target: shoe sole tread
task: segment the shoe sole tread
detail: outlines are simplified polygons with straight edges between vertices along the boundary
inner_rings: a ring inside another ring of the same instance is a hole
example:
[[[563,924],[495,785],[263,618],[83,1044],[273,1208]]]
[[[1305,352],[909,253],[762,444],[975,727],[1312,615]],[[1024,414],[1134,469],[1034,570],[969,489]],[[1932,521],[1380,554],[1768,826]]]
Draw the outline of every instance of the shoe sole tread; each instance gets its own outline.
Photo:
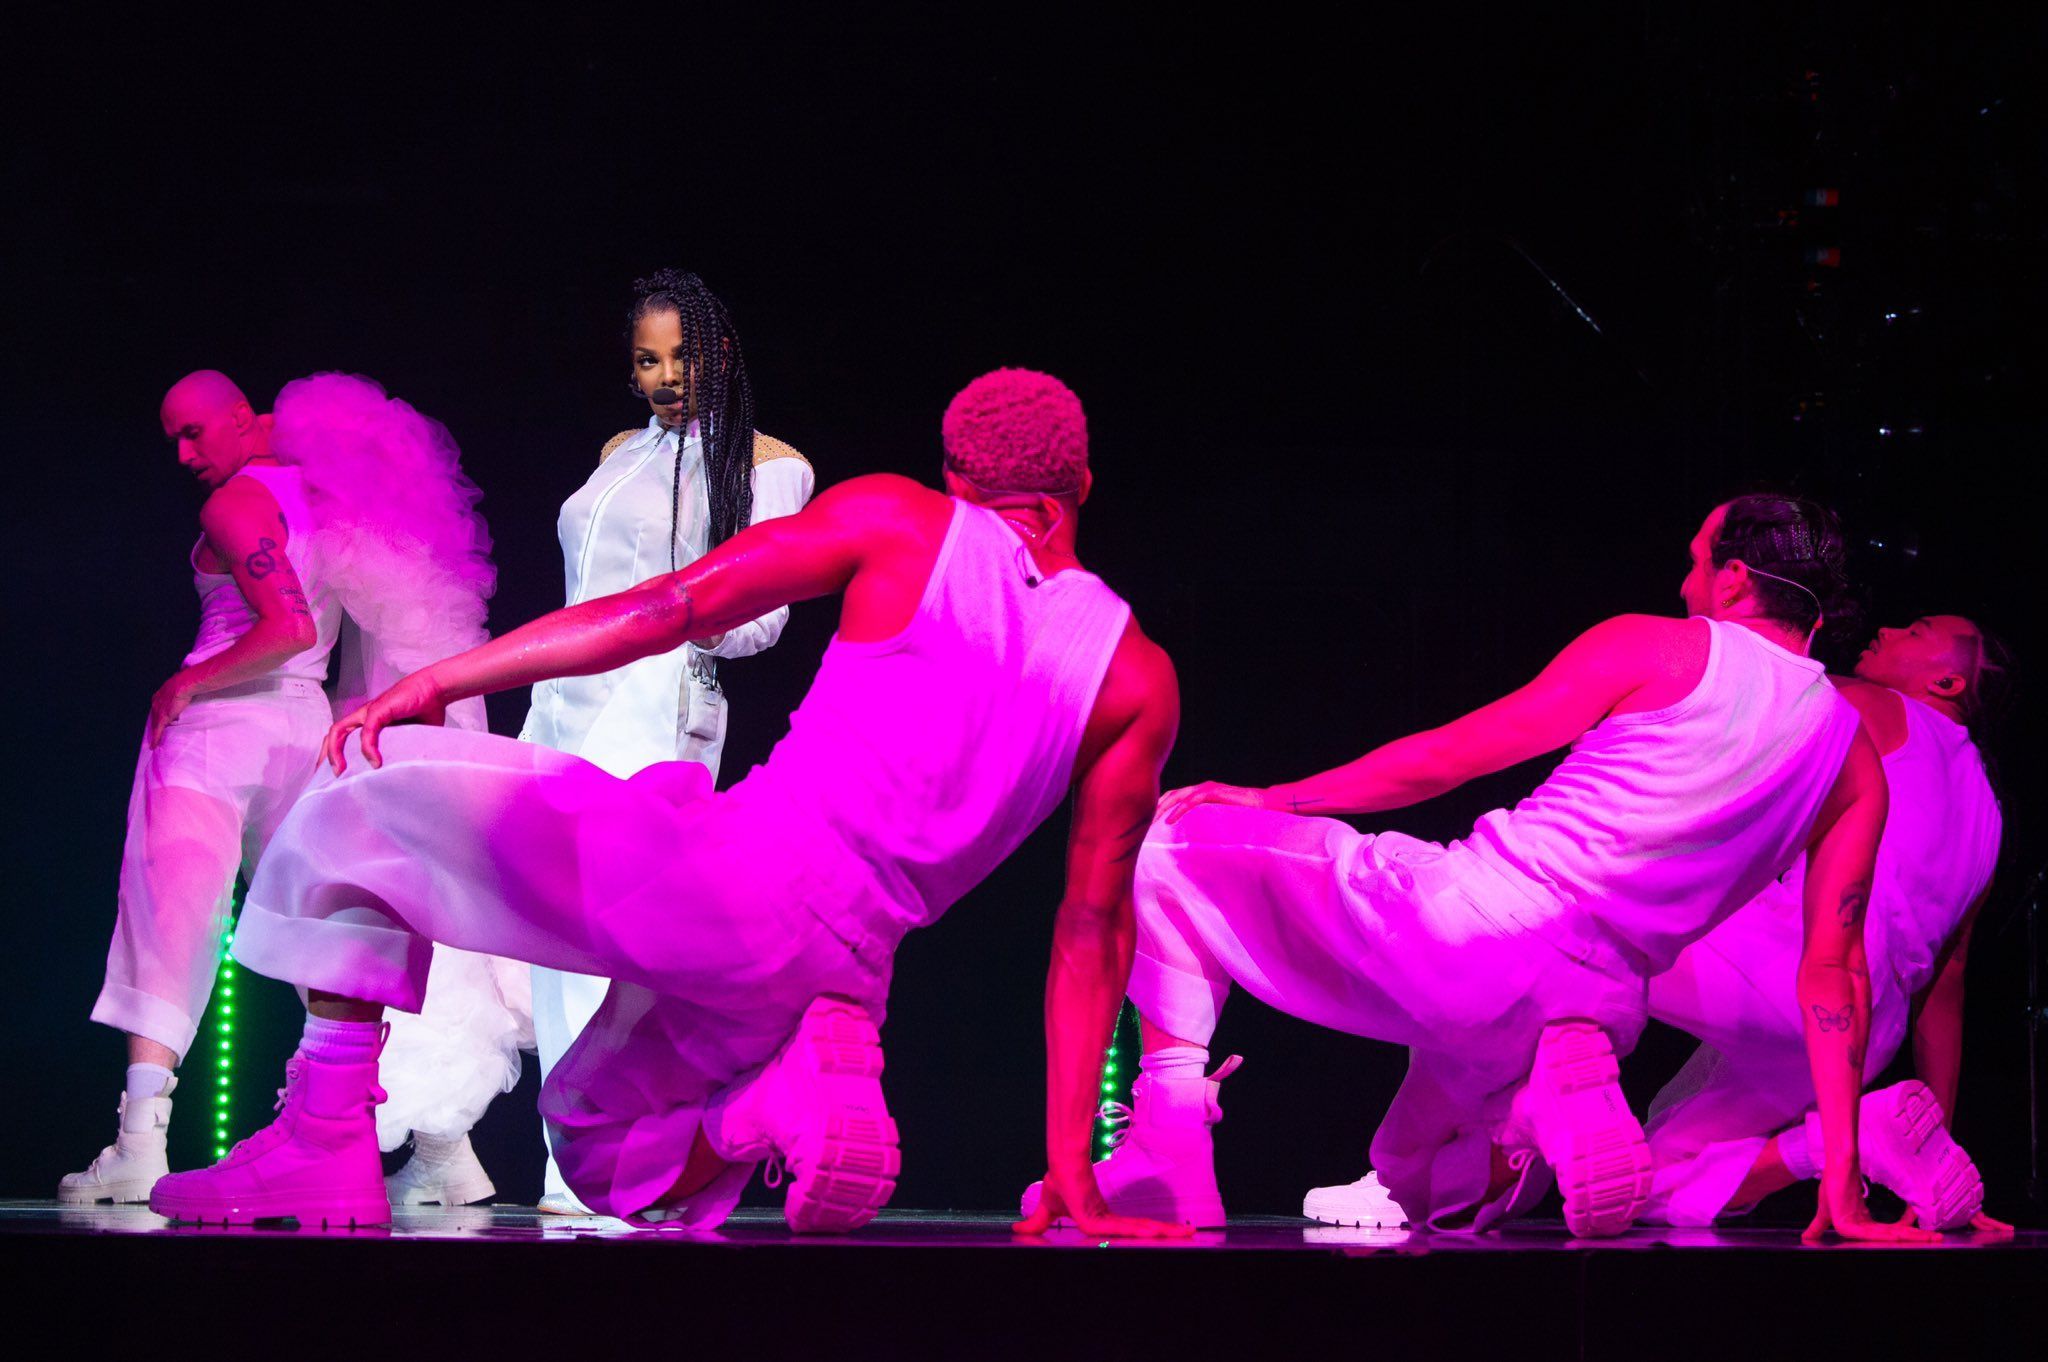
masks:
[[[1599,1123],[1572,1128],[1569,1153],[1561,1165],[1552,1160],[1558,1187],[1564,1198],[1567,1228],[1578,1237],[1609,1237],[1627,1231],[1648,1203],[1651,1189],[1652,1159],[1642,1129],[1619,1091],[1619,1066],[1606,1033],[1596,1025],[1585,1024],[1550,1027],[1539,1045],[1532,1081],[1539,1082],[1557,1099],[1582,1098],[1606,1090],[1608,1098],[1598,1105]]]

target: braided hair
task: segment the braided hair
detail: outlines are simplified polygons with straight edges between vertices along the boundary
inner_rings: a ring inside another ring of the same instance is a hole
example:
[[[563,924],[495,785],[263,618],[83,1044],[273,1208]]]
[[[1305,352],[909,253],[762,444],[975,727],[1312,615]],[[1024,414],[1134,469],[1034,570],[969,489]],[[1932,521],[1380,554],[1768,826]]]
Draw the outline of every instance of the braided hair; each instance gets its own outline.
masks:
[[[696,274],[663,269],[635,281],[626,329],[629,343],[634,325],[649,314],[672,310],[677,314],[689,364],[687,375],[689,409],[700,425],[708,505],[708,547],[715,547],[751,523],[754,426],[754,404],[742,349],[725,307]],[[671,568],[676,568],[684,439],[679,433],[676,453],[671,529]]]
[[[1715,568],[1739,559],[1752,570],[1751,583],[1766,617],[1802,632],[1812,631],[1823,616],[1833,617],[1853,609],[1850,585],[1845,569],[1846,547],[1841,525],[1834,513],[1814,501],[1786,495],[1754,494],[1730,500],[1710,552]]]

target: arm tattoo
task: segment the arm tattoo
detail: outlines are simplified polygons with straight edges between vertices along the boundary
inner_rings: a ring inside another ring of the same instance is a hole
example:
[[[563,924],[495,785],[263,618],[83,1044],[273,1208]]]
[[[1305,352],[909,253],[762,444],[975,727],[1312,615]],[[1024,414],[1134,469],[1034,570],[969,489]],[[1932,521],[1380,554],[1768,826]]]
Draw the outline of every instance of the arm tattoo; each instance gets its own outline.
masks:
[[[1139,854],[1142,848],[1142,835],[1150,826],[1152,819],[1148,816],[1135,822],[1117,835],[1116,841],[1125,848],[1112,858],[1112,863],[1118,864],[1134,860]]]
[[[1868,898],[1868,883],[1859,881],[1844,890],[1837,905],[1838,922],[1843,928],[1850,928],[1864,914]]]
[[[306,597],[302,589],[297,584],[283,586],[280,590],[280,595],[291,605],[293,613],[310,618],[312,614]]]
[[[1849,1032],[1854,1017],[1855,1007],[1853,1002],[1837,1010],[1832,1010],[1821,1004],[1816,1003],[1811,1005],[1811,1010],[1820,1029],[1823,1034],[1836,1031]]]
[[[1327,801],[1318,797],[1292,797],[1289,801],[1290,812],[1301,814],[1305,809],[1318,807]]]
[[[245,556],[245,569],[252,579],[260,580],[269,575],[277,569],[276,553],[277,546],[276,541],[268,537],[260,537],[258,548]]]

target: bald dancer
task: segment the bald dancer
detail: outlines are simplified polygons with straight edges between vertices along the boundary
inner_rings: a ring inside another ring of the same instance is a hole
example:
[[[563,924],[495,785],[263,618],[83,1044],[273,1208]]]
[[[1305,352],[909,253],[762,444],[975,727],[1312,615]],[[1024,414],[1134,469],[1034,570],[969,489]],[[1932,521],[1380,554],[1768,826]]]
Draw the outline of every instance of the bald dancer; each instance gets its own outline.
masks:
[[[1864,1096],[1865,1165],[1872,1178],[1899,1194],[1920,1226],[2008,1233],[2010,1228],[1982,1214],[1983,1184],[1967,1154],[1949,1135],[1960,1075],[1965,964],[1972,927],[1992,882],[2002,831],[2001,811],[1970,728],[1997,715],[2007,693],[2009,659],[2002,644],[1965,616],[1934,615],[1879,631],[1838,686],[1855,707],[1884,765],[1890,800],[1865,930],[1873,1003],[1865,1076],[1881,1074],[1911,1032],[1916,1078]],[[1656,1172],[1646,1220],[1702,1226],[1746,1211],[1769,1193],[1817,1175],[1825,1153],[1808,1116],[1815,1097],[1800,1041],[1804,1021],[1797,995],[1800,875],[1796,870],[1683,953],[1650,987],[1651,1015],[1696,1035],[1704,1043],[1653,1102],[1647,1132]]]
[[[724,1220],[757,1161],[777,1160],[789,1175],[785,1214],[795,1230],[849,1230],[865,1223],[892,1193],[900,1157],[880,1087],[880,1024],[896,942],[938,916],[995,868],[1072,790],[1075,812],[1046,988],[1048,1203],[1096,1235],[1185,1232],[1106,1211],[1088,1159],[1101,1063],[1132,957],[1131,872],[1178,719],[1172,664],[1138,629],[1127,606],[1075,556],[1079,514],[1090,488],[1084,415],[1074,394],[1045,374],[1003,369],[971,383],[946,410],[944,494],[895,476],[861,477],[827,491],[798,513],[748,528],[682,571],[559,612],[412,676],[336,727],[329,746],[339,775],[318,781],[289,818],[252,886],[235,950],[247,966],[308,988],[311,1014],[277,1122],[212,1169],[165,1178],[151,1205],[174,1218],[377,1222],[387,1217],[373,1119],[382,1008],[420,1006],[430,939],[615,980],[595,1019],[549,1077],[541,1102],[566,1181],[593,1210],[705,1229]],[[509,740],[393,724],[434,714],[452,698],[608,670],[759,617],[784,603],[842,593],[839,628],[789,732],[764,765],[722,794],[694,762],[660,763],[625,781],[566,753]]]
[[[143,1202],[167,1169],[165,1148],[177,1067],[189,1051],[211,991],[237,870],[253,862],[317,763],[321,740],[332,715],[322,686],[340,615],[307,568],[312,521],[301,471],[283,464],[272,449],[270,424],[226,375],[206,369],[173,384],[160,406],[161,425],[180,462],[208,490],[190,563],[202,607],[198,638],[181,666],[152,699],[129,805],[113,942],[92,1019],[125,1032],[129,1061],[116,1138],[84,1171],[63,1177],[57,1196],[64,1203]]]

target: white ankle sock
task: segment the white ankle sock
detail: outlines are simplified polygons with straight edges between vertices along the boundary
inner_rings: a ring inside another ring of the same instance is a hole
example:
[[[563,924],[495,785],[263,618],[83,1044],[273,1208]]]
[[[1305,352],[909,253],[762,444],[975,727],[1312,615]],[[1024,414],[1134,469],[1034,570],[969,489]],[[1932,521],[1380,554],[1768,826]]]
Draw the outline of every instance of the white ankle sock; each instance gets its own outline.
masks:
[[[322,1019],[309,1013],[298,1052],[309,1059],[330,1063],[357,1063],[376,1060],[381,1046],[382,1023],[378,1022],[355,1022]]]
[[[1803,1123],[1782,1132],[1776,1137],[1780,1158],[1786,1169],[1801,1180],[1809,1180],[1818,1176],[1820,1171],[1819,1151],[1812,1148],[1812,1142],[1808,1139],[1807,1126]]]
[[[1158,1080],[1199,1078],[1204,1076],[1209,1062],[1209,1052],[1206,1047],[1188,1045],[1167,1047],[1141,1054],[1139,1064],[1141,1072]]]
[[[168,1085],[173,1076],[172,1071],[164,1066],[151,1063],[136,1063],[127,1066],[125,1085],[126,1095],[130,1101],[139,1101],[159,1096]]]

